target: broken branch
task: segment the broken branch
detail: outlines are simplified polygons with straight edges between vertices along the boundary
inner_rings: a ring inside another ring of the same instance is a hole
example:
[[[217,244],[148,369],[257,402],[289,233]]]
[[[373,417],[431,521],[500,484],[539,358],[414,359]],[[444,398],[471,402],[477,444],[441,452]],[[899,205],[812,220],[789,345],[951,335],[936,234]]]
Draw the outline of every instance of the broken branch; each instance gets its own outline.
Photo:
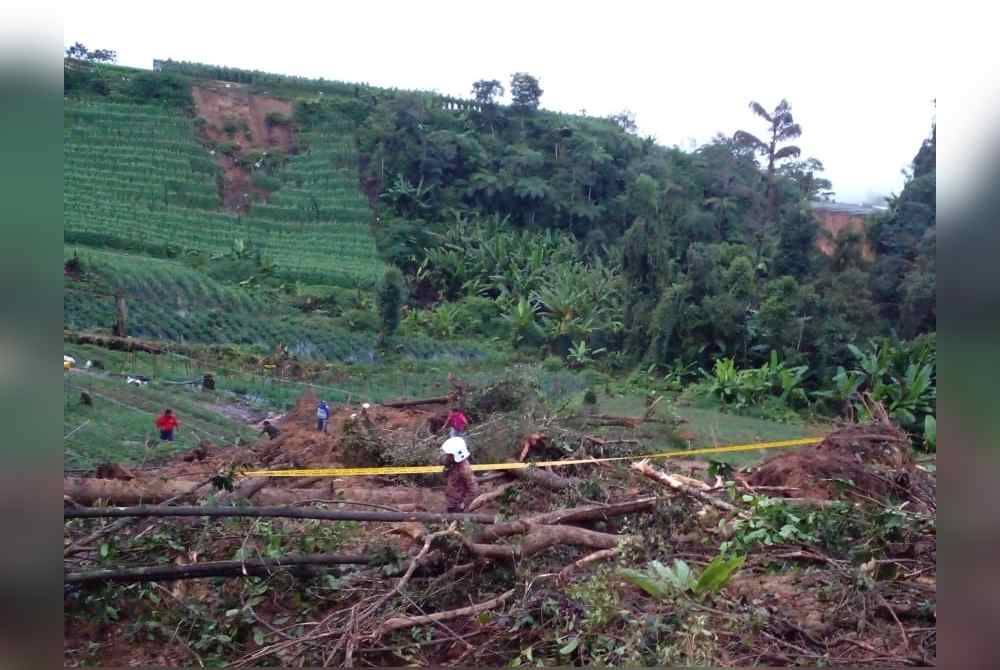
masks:
[[[377,639],[386,633],[397,630],[430,623],[434,623],[464,616],[471,616],[494,608],[506,601],[516,592],[514,588],[497,597],[481,603],[462,608],[440,612],[428,615],[411,617],[397,617],[386,620],[374,634],[374,638]]]
[[[214,577],[232,577],[265,576],[276,569],[285,568],[300,569],[306,566],[322,566],[342,564],[368,564],[370,560],[369,556],[361,555],[318,554],[305,556],[292,556],[275,559],[207,562],[183,565],[156,565],[66,573],[64,579],[65,583],[168,581]]]

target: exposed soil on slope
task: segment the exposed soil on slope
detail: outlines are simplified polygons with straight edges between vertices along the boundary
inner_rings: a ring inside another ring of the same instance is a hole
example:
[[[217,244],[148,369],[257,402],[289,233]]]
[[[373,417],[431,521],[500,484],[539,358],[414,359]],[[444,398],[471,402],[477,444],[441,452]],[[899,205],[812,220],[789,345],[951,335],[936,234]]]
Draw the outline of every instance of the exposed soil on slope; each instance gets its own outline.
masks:
[[[856,233],[862,237],[861,249],[862,257],[865,261],[874,261],[874,252],[865,235],[864,217],[839,212],[817,211],[816,215],[820,228],[828,233],[829,237],[823,234],[817,235],[816,246],[820,252],[827,256],[831,256],[835,253],[838,238],[842,233],[851,232]]]
[[[914,464],[909,436],[888,422],[847,426],[831,433],[819,444],[770,458],[757,467],[747,481],[753,486],[787,487],[786,496],[820,499],[824,500],[858,496],[879,500],[908,500],[922,506],[933,506],[935,497],[933,478]]]
[[[295,153],[294,133],[291,125],[284,123],[268,123],[267,116],[274,113],[290,119],[292,114],[292,103],[286,100],[251,94],[244,86],[227,82],[207,82],[191,88],[198,116],[206,120],[201,129],[202,139],[220,144],[232,143],[236,148],[229,156],[216,151],[216,160],[223,169],[221,190],[225,207],[233,211],[246,211],[254,199],[267,199],[269,192],[252,184],[250,170],[239,159],[251,151],[266,151],[278,149],[286,153]],[[227,125],[237,128],[231,135],[226,129]]]

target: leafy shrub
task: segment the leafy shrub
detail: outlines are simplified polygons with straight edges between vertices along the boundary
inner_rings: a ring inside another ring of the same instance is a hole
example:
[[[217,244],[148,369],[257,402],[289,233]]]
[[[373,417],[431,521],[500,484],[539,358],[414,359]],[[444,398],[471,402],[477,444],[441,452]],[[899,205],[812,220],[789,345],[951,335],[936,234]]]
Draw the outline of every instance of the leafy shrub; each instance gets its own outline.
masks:
[[[379,331],[380,325],[380,320],[378,315],[371,311],[359,309],[349,309],[343,314],[342,319],[350,329],[374,332]]]
[[[396,267],[388,267],[377,289],[377,297],[379,313],[381,319],[383,336],[389,336],[395,332],[400,322],[400,312],[404,299],[404,284],[402,274]]]
[[[584,404],[591,405],[596,405],[597,401],[597,396],[595,392],[592,388],[588,388],[583,397]]]
[[[691,593],[699,598],[718,592],[730,580],[732,576],[745,562],[745,556],[725,556],[720,554],[697,576],[685,561],[676,558],[672,567],[668,568],[658,561],[652,561],[645,571],[630,569],[619,569],[619,575],[627,581],[657,599],[663,600],[674,594]]]
[[[543,369],[549,372],[557,372],[564,369],[565,365],[562,359],[556,356],[549,356],[544,359],[542,365]]]
[[[132,78],[129,87],[129,95],[139,103],[157,101],[167,105],[188,108],[193,107],[193,102],[188,85],[183,79],[168,73],[141,73]]]

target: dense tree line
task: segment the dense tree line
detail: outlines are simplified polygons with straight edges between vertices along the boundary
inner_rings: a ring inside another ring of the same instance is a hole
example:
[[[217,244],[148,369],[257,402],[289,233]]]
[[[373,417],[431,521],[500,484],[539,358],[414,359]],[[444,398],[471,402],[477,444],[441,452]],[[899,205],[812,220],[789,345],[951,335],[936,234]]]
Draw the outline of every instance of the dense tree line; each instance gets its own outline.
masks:
[[[543,87],[534,78],[519,72],[511,78],[512,106],[497,103],[505,88],[499,80],[480,80],[471,89],[480,110],[458,113],[439,109],[420,97],[373,98],[363,110],[351,107],[363,160],[363,173],[378,211],[383,249],[418,288],[411,296],[455,301],[474,294],[498,300],[513,324],[521,298],[542,318],[550,313],[535,286],[518,295],[495,285],[489,268],[476,278],[477,225],[531,236],[554,231],[573,242],[572,272],[547,272],[543,282],[569,281],[599,264],[616,275],[617,308],[603,310],[584,328],[564,327],[572,336],[550,336],[547,343],[554,353],[566,354],[575,340],[622,354],[612,357],[623,365],[645,362],[666,368],[691,364],[709,367],[715,358],[732,357],[741,367],[762,364],[776,351],[783,361],[810,363],[811,377],[824,378],[852,360],[848,345],[893,332],[908,338],[934,329],[934,130],[914,160],[913,175],[886,214],[871,222],[866,235],[875,252],[874,264],[864,260],[861,235],[842,235],[829,258],[816,249],[818,226],[809,201],[831,198],[831,183],[822,177],[823,163],[788,143],[808,130],[793,118],[791,105],[783,99],[772,111],[755,102],[750,105],[764,132],[721,136],[690,153],[636,136],[634,115],[626,113],[603,119],[557,114],[538,109]],[[509,260],[505,273],[527,272],[532,260]],[[590,314],[591,305],[576,304],[575,314]],[[331,109],[347,110],[347,102],[330,101]]]

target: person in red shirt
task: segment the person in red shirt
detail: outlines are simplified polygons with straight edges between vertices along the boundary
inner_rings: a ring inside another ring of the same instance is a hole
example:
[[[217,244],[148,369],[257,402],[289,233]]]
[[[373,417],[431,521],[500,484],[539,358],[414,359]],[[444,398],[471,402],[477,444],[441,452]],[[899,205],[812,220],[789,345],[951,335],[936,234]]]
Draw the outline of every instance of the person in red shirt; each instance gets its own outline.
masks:
[[[180,424],[176,417],[173,413],[171,409],[165,409],[163,413],[155,419],[155,427],[160,431],[160,439],[163,441],[173,441],[173,437],[174,431]]]
[[[446,425],[449,429],[449,437],[464,436],[466,430],[468,425],[468,420],[464,413],[460,407],[454,407],[450,412],[446,421]]]

